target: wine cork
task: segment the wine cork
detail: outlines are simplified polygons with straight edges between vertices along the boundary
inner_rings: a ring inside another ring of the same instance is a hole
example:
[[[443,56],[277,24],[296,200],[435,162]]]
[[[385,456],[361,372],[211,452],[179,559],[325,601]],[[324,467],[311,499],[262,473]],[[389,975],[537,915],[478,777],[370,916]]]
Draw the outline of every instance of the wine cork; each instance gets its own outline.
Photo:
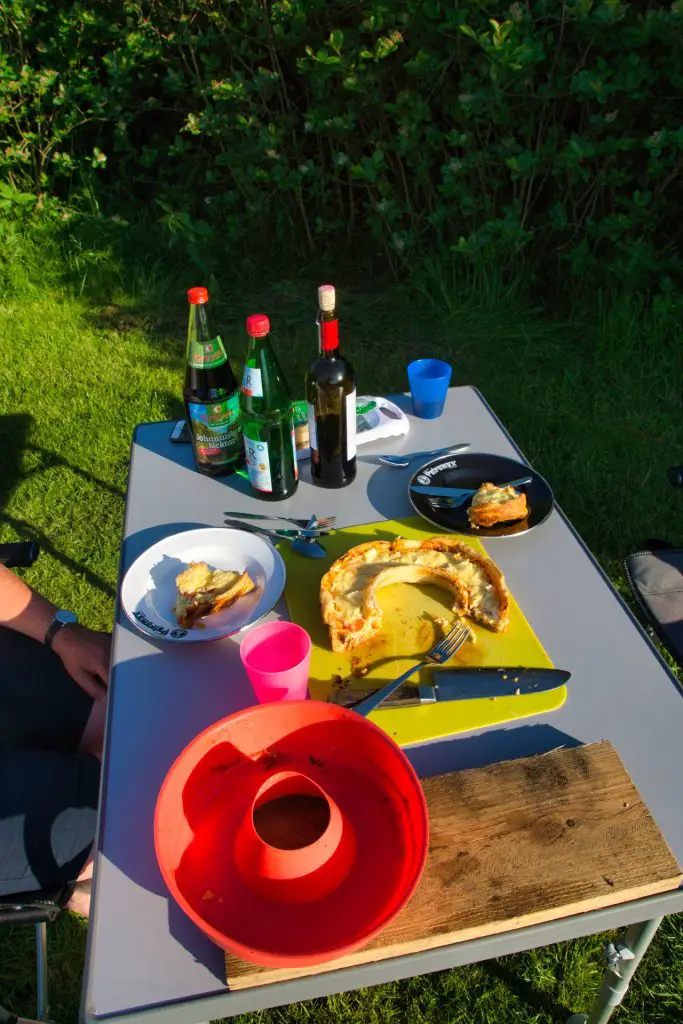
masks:
[[[324,312],[332,312],[335,308],[336,300],[335,287],[330,284],[322,284],[318,289],[319,308]]]

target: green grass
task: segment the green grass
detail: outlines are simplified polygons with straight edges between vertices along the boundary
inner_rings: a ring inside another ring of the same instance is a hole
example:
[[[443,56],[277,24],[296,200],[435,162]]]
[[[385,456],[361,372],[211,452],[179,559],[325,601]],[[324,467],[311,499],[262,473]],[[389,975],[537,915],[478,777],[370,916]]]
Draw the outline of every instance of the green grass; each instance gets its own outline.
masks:
[[[404,367],[411,358],[433,352],[454,361],[454,383],[477,383],[535,466],[552,481],[557,498],[619,588],[624,589],[620,560],[647,535],[681,540],[681,497],[666,484],[665,468],[683,457],[680,443],[682,356],[674,324],[628,295],[566,318],[525,307],[514,291],[479,273],[466,281],[437,266],[424,268],[411,287],[386,287],[355,280],[343,292],[344,337],[363,391],[386,392],[405,388]],[[111,623],[121,535],[130,437],[136,423],[178,414],[186,310],[182,286],[160,263],[143,265],[127,276],[81,253],[73,255],[71,269],[77,289],[64,288],[62,275],[36,249],[22,250],[17,242],[0,271],[0,540],[36,537],[44,553],[25,578],[61,606],[73,607],[88,625],[106,629]],[[410,1022],[414,1024],[550,1024],[589,1006],[601,971],[598,936],[500,960],[240,1018],[243,1024]],[[313,320],[316,277],[306,274],[268,284],[267,300],[254,272],[244,274],[242,280],[217,292],[218,324],[237,363],[243,350],[242,317],[265,304],[272,311],[276,337],[293,382],[298,382],[315,345]],[[615,1020],[621,1024],[683,1021],[683,917],[666,921]],[[65,914],[49,931],[52,1017],[63,1024],[76,1022],[86,929],[83,921]],[[33,1013],[33,932],[26,928],[0,931],[0,1001],[22,1014]],[[602,513],[606,486],[619,494],[616,512],[608,518]]]

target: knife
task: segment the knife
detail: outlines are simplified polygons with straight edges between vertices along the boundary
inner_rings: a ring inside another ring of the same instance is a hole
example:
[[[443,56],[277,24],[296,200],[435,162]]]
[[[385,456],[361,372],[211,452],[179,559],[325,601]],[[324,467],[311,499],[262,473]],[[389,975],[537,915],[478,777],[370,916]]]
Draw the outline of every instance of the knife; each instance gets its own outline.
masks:
[[[468,489],[443,486],[421,485],[411,485],[411,490],[416,493],[442,497],[450,497],[455,498],[472,495],[476,494],[476,489]],[[497,486],[504,487],[519,487],[531,482],[531,477],[525,477]]]
[[[562,670],[549,668],[509,668],[479,667],[481,668],[439,669],[433,671],[434,684],[403,687],[384,702],[377,710],[419,706],[449,701],[519,696],[552,691],[561,687],[570,679],[570,672]],[[331,698],[331,702],[350,708],[376,690],[360,690],[341,689]]]

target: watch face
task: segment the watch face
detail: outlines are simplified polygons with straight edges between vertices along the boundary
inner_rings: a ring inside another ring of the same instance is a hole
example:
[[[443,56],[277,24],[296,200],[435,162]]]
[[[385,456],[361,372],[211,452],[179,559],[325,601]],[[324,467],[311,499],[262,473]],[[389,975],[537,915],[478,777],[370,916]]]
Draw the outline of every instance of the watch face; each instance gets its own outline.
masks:
[[[78,622],[76,614],[70,611],[60,610],[55,613],[55,619],[63,625],[72,624]]]

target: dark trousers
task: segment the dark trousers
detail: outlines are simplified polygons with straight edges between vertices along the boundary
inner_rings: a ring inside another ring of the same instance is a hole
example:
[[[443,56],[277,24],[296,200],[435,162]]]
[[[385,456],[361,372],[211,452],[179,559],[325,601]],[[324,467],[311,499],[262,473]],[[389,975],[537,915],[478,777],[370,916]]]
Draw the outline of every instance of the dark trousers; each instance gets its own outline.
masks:
[[[0,627],[0,897],[51,887],[75,880],[87,861],[95,834],[100,765],[96,757],[76,752],[92,707],[92,700],[69,676],[58,657],[43,645],[13,631]]]

